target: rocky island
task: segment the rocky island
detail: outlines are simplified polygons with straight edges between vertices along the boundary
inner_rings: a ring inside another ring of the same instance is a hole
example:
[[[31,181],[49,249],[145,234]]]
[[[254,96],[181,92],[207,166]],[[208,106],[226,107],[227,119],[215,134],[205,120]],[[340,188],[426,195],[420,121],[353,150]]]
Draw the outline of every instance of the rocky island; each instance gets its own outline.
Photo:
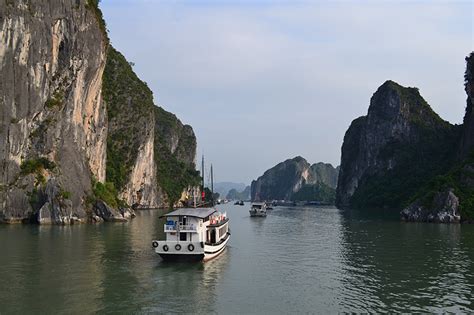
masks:
[[[194,163],[196,139],[192,128],[181,123],[177,117],[154,104],[152,92],[135,74],[131,66],[120,53],[111,46],[97,0],[61,0],[43,1],[33,0],[28,2],[6,1],[0,2],[0,117],[1,121],[0,130],[0,223],[31,222],[42,224],[70,224],[74,222],[111,221],[125,221],[134,215],[131,206],[158,207],[177,203],[186,189],[199,181]]]
[[[465,88],[468,97],[465,117],[462,125],[452,125],[438,116],[421,96],[417,88],[406,88],[392,81],[385,82],[372,97],[367,115],[354,120],[345,135],[342,149],[341,166],[338,182],[336,204],[343,208],[387,208],[401,211],[402,219],[408,221],[441,222],[452,222],[471,221],[474,217],[474,203],[472,197],[474,192],[472,155],[474,147],[472,102],[474,57],[472,52],[466,59]]]
[[[335,190],[337,182],[339,167],[335,168],[330,164],[318,163],[311,165],[302,157],[298,156],[280,163],[268,170],[256,180],[252,181],[251,186],[251,201],[269,201],[274,200],[297,201],[320,201],[318,202],[333,204],[335,200]]]

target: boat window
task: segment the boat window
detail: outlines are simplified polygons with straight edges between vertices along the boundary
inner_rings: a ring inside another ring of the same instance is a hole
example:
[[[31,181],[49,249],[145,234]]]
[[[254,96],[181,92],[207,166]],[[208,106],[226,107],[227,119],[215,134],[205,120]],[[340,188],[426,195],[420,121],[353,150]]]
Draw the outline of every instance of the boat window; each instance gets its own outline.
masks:
[[[187,233],[180,233],[180,241],[186,241],[187,239]]]

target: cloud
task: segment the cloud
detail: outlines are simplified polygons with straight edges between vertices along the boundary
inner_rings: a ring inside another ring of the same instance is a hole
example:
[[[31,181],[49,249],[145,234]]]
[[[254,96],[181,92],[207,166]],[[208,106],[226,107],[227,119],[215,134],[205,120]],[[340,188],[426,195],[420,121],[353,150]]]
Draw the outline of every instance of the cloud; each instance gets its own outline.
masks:
[[[198,138],[199,148],[206,153],[224,179],[248,182],[279,161],[297,155],[305,156],[310,162],[325,161],[338,164],[343,135],[351,120],[366,113],[371,95],[387,79],[392,79],[403,85],[419,87],[421,93],[442,117],[453,122],[461,122],[465,104],[463,86],[464,58],[472,49],[472,2],[343,2],[203,1],[185,2],[104,0],[101,4],[109,27],[112,43],[136,64],[135,71],[154,89],[156,101],[194,127]]]

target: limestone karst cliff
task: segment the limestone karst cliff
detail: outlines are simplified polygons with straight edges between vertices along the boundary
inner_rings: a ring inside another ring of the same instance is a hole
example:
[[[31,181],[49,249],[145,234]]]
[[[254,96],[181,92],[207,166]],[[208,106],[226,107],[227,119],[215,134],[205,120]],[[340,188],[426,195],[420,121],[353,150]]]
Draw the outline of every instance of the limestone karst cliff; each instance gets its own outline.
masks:
[[[330,164],[319,163],[311,165],[303,158],[299,156],[280,163],[268,170],[256,180],[252,181],[251,188],[251,198],[253,201],[276,200],[303,200],[310,201],[322,198],[325,200],[318,200],[330,203],[334,202],[333,198],[335,186],[337,179],[339,169],[334,167]]]
[[[341,165],[338,182],[337,195],[337,205],[341,207],[366,208],[399,208],[412,197],[416,194],[417,190],[435,176],[445,172],[455,158],[456,145],[459,133],[459,128],[450,124],[439,117],[421,96],[417,88],[406,88],[392,81],[386,81],[373,95],[367,115],[354,120],[345,135],[342,150]]]
[[[0,150],[0,222],[29,222],[67,224],[90,219],[118,221],[129,219],[128,205],[157,206],[176,201],[195,177],[194,162],[196,140],[191,127],[182,125],[175,116],[153,105],[152,92],[136,76],[125,59],[109,45],[104,22],[96,0],[0,1]],[[164,170],[172,166],[177,176],[171,178]]]
[[[54,221],[65,222],[73,218],[86,218],[85,196],[91,193],[91,180],[93,176],[99,180],[105,180],[105,152],[107,131],[105,109],[101,97],[101,80],[105,64],[107,41],[95,11],[84,2],[53,0],[49,1],[0,1],[0,103],[0,160],[2,164],[0,171],[0,220],[9,222],[20,221],[31,216],[36,212],[54,212]]]
[[[453,151],[458,153],[454,163],[449,163],[450,169],[445,173],[440,175],[433,179],[426,185],[420,188],[416,196],[409,205],[401,211],[402,220],[411,221],[442,222],[448,223],[465,221],[474,222],[474,119],[473,115],[474,97],[474,51],[466,59],[465,84],[465,90],[467,94],[467,102],[465,114],[457,148]]]
[[[474,51],[466,58],[465,85],[465,91],[467,95],[466,108],[465,114],[463,122],[462,135],[460,145],[460,154],[459,159],[462,160],[466,158],[471,154],[474,147]]]
[[[250,198],[250,192],[251,187],[249,186],[245,186],[244,190],[239,192],[237,189],[233,188],[229,190],[225,198],[229,200],[249,200]]]
[[[107,152],[107,180],[113,183],[115,188],[119,191],[119,196],[129,204],[138,207],[160,207],[167,206],[169,202],[174,203],[180,199],[181,193],[185,188],[198,182],[194,161],[196,153],[196,138],[192,129],[189,125],[183,125],[177,117],[160,107],[154,105],[152,92],[144,82],[139,79],[123,55],[110,46],[107,56],[107,62],[103,79],[104,99],[107,105],[108,123]]]

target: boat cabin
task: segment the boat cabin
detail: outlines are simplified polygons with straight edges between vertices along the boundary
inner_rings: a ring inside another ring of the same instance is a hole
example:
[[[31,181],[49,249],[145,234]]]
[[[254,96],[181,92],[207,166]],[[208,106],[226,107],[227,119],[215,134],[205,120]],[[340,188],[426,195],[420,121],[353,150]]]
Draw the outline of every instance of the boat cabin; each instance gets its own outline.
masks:
[[[253,203],[251,206],[252,209],[259,210],[266,208],[266,204],[264,203]]]

